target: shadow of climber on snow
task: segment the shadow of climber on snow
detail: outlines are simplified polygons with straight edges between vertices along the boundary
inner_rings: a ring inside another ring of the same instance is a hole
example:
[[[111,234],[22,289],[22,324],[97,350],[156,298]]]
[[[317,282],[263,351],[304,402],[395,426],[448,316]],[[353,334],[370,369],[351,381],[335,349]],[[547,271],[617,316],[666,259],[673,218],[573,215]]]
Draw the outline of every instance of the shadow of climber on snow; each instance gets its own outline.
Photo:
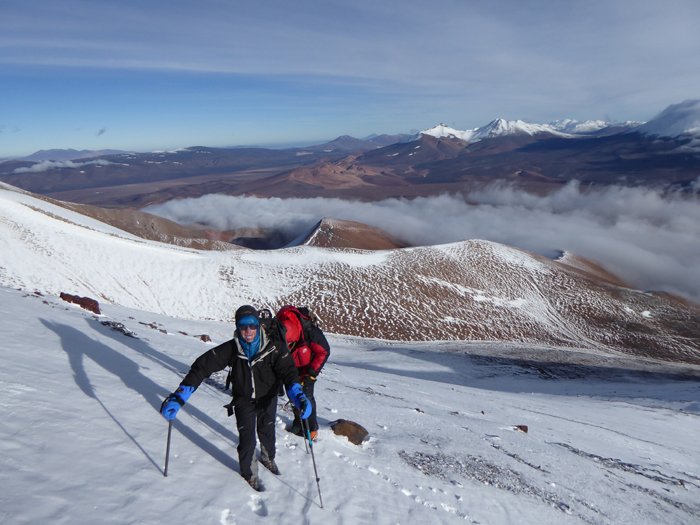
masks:
[[[157,469],[162,472],[161,468],[126,429],[123,424],[114,417],[96,394],[82,362],[86,356],[108,372],[119,378],[126,387],[141,395],[146,402],[157,412],[154,416],[154,424],[161,423],[159,412],[162,401],[170,392],[141,373],[139,365],[124,355],[109,346],[89,337],[84,333],[70,326],[40,319],[44,326],[58,335],[63,349],[67,354],[76,384],[85,395],[96,400],[126,435],[144,454]],[[228,468],[238,471],[238,462],[177,419],[173,425],[180,433],[205,452]],[[236,446],[239,440],[236,435],[206,414],[192,406],[187,406],[185,411]]]

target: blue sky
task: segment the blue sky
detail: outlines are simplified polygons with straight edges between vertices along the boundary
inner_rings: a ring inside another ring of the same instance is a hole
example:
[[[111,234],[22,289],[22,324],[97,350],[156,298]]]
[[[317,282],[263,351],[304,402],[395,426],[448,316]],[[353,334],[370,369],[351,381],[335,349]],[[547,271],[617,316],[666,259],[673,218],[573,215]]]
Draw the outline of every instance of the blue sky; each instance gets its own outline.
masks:
[[[222,146],[329,140],[346,133],[361,138],[372,133],[406,133],[443,123],[460,129],[475,128],[499,117],[541,123],[561,118],[628,120],[648,120],[670,104],[700,96],[700,2],[694,0],[488,2],[463,0],[404,1],[278,1],[240,2],[228,0],[166,1],[1,0],[0,5],[0,158],[49,148],[153,150],[201,145]]]

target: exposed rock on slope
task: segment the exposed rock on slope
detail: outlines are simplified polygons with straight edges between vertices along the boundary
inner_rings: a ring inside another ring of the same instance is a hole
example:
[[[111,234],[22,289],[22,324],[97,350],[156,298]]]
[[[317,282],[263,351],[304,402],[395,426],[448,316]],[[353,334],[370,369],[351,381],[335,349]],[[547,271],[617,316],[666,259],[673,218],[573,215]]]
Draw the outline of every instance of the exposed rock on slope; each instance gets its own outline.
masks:
[[[300,244],[317,247],[330,248],[350,248],[364,250],[387,250],[407,247],[407,245],[376,228],[352,221],[327,218],[323,218],[307,235]]]
[[[305,287],[281,301],[312,305],[329,331],[359,336],[401,340],[481,340],[514,341],[617,351],[649,357],[700,363],[700,317],[698,311],[671,298],[618,286],[573,268],[524,251],[487,241],[472,240],[448,245],[380,252],[386,257],[373,262],[368,256],[365,264],[326,263],[297,277],[294,267],[284,269],[291,280],[304,279]]]
[[[608,272],[593,262],[585,258],[565,251],[556,261],[561,264],[569,267],[575,271],[578,271],[587,276],[616,285],[630,288],[629,286],[618,277]]]

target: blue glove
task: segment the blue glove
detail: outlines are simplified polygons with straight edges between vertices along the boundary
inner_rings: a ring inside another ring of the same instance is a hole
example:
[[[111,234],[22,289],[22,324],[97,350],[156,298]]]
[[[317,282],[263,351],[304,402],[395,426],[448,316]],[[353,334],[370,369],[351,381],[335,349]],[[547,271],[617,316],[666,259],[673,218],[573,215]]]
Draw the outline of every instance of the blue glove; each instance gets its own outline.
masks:
[[[301,385],[299,383],[295,383],[288,387],[287,388],[287,393],[289,398],[296,406],[299,410],[301,415],[301,419],[307,419],[311,414],[313,408],[307,397],[303,393]]]
[[[301,385],[299,383],[295,383],[288,386],[286,386],[287,394],[290,400],[298,407],[299,407],[298,397],[304,395]]]
[[[300,404],[299,409],[302,421],[310,417],[313,407],[306,396],[302,394],[300,397]]]
[[[161,406],[160,412],[166,420],[170,421],[175,419],[179,410],[187,401],[194,391],[193,387],[181,385],[177,390],[165,399]]]

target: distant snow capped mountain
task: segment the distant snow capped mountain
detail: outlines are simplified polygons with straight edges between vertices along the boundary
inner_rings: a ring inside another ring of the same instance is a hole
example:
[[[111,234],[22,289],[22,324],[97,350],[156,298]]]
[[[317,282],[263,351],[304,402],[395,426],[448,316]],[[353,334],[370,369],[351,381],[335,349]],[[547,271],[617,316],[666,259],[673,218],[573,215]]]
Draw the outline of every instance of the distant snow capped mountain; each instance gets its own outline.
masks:
[[[446,137],[454,137],[472,143],[485,139],[509,135],[533,135],[545,133],[563,137],[570,137],[576,134],[588,133],[605,128],[607,124],[602,121],[588,121],[584,122],[568,119],[549,124],[535,124],[527,123],[521,120],[509,121],[499,118],[482,127],[469,130],[460,131],[442,124],[420,132],[412,137],[411,140],[417,140],[422,135],[429,135],[437,138]]]
[[[442,124],[440,124],[432,128],[420,132],[410,138],[409,142],[420,139],[421,135],[427,135],[439,138],[448,138],[452,137],[461,139],[466,141],[471,142],[478,128],[461,131]]]
[[[469,142],[477,142],[484,139],[508,135],[520,134],[533,135],[540,133],[548,133],[560,136],[565,136],[567,135],[550,125],[532,124],[527,123],[521,120],[509,121],[499,118],[485,126],[469,130],[461,131],[441,124],[432,128],[420,132],[412,137],[411,140],[415,140],[419,139],[421,135],[429,135],[438,138],[447,137],[445,138],[454,137]]]
[[[623,124],[613,124],[600,120],[581,121],[573,119],[556,120],[548,124],[531,124],[521,120],[509,121],[499,118],[482,127],[468,130],[461,131],[442,124],[421,132],[411,137],[410,141],[417,140],[422,135],[428,135],[438,138],[447,137],[454,137],[472,143],[485,139],[510,135],[532,135],[546,133],[561,137],[572,138],[583,135],[598,134],[609,128],[613,134],[637,127],[644,123],[629,121]]]
[[[649,135],[674,138],[686,135],[700,137],[700,99],[690,99],[678,104],[672,104],[644,125],[638,127],[636,131]]]
[[[486,126],[475,130],[474,138],[480,140],[485,138],[489,138],[506,135],[521,134],[534,135],[540,133],[551,133],[557,135],[563,134],[551,126],[546,124],[530,124],[521,120],[509,121],[500,118],[493,121]]]
[[[573,119],[554,120],[550,124],[553,128],[572,137],[606,136],[613,135],[629,131],[645,123],[637,121],[628,121],[620,123],[613,123],[600,120],[593,120],[581,121]]]
[[[611,124],[601,120],[595,120],[581,121],[573,119],[555,120],[549,124],[553,128],[564,133],[573,134],[592,133],[607,128]]]

